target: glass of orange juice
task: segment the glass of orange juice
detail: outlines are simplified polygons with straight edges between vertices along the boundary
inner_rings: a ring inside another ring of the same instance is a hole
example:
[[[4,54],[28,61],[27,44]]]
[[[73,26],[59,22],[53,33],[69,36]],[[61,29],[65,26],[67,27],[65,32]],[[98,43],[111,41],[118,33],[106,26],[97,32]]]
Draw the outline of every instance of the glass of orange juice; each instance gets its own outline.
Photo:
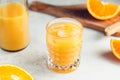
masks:
[[[29,36],[28,21],[28,15],[27,4],[27,0],[1,0],[0,9],[0,47],[5,50],[10,51],[18,51],[25,48],[25,46],[26,48],[29,42]]]
[[[77,69],[79,65],[80,59],[79,61],[81,47],[82,45],[82,34],[83,28],[81,24],[77,21],[71,18],[58,18],[49,22],[46,28],[46,41],[49,53],[48,62],[48,67],[52,70],[59,73],[68,73],[73,71]]]

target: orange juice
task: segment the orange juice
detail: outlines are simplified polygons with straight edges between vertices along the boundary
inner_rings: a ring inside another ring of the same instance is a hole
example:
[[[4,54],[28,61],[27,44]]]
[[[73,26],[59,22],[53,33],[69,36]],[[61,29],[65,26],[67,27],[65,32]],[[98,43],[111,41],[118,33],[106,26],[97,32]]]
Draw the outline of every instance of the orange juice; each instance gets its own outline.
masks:
[[[28,22],[28,14],[27,10],[25,6],[19,3],[15,2],[9,2],[11,3],[2,4],[0,7],[0,47],[6,50],[10,51],[14,51],[19,50],[24,48],[28,45],[29,41],[29,37]]]
[[[48,24],[47,29],[46,39],[49,53],[49,57],[50,56],[48,65],[50,69],[55,70],[53,71],[65,73],[74,71],[78,66],[79,64],[79,54],[81,47],[80,49],[82,42],[82,25],[76,21],[68,18],[65,18],[66,20],[65,21],[61,21],[61,20],[54,23],[50,22],[53,24]],[[60,19],[64,19],[64,18],[60,18]],[[71,22],[68,21],[71,20]]]

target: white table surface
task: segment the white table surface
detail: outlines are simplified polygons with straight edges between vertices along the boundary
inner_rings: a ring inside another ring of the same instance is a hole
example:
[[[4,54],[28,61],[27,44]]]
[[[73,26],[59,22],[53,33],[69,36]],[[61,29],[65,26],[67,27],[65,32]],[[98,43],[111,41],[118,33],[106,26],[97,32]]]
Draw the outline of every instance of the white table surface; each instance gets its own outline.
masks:
[[[0,64],[14,64],[19,66],[25,69],[32,74],[35,79],[36,80],[120,80],[120,60],[117,60],[110,51],[111,51],[110,46],[110,39],[113,37],[104,36],[103,33],[93,30],[86,28],[84,28],[83,37],[83,45],[81,53],[81,61],[79,69],[78,69],[74,72],[67,74],[60,74],[53,72],[48,69],[46,65],[47,51],[45,39],[45,30],[46,24],[51,20],[56,18],[54,17],[46,14],[40,13],[38,13],[30,11],[30,31],[31,41],[28,47],[25,49],[19,52],[13,53],[6,52],[2,50],[0,50]],[[57,4],[61,5],[66,4],[66,5],[73,4],[77,4],[86,2],[83,0],[40,0],[42,1],[53,4]],[[119,0],[107,0],[115,3],[115,2],[119,4],[120,2]],[[30,0],[29,2],[31,2]]]

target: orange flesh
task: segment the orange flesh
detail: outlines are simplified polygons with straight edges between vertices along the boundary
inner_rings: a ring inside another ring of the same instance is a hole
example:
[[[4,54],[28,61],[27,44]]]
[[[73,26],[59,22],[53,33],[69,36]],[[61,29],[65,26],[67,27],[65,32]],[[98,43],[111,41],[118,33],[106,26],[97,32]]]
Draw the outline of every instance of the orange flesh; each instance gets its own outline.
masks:
[[[80,49],[82,42],[82,26],[79,26],[75,24],[67,22],[58,22],[60,23],[56,23],[50,26],[48,29],[47,36],[46,34],[48,48],[50,53],[50,57],[51,57],[54,63],[55,64],[61,66],[66,66],[74,63],[75,61],[79,56]],[[69,69],[68,71],[59,71],[56,69],[51,69],[57,72],[69,72],[74,71]]]
[[[1,6],[0,7],[0,44],[1,48],[8,50],[18,50],[23,48],[27,46],[29,42],[29,38],[28,23],[28,12],[26,10],[25,6],[19,3],[15,3],[11,2],[13,3],[8,3]]]
[[[120,56],[120,40],[115,40],[117,41],[113,42],[113,46],[115,50],[115,52],[118,53],[116,54]]]
[[[114,4],[108,3],[104,3],[100,1],[102,0],[87,0],[90,2],[88,3],[91,10],[90,12],[95,18],[95,14],[97,18],[97,16],[100,17],[109,17],[114,15],[112,14],[115,14],[119,7],[119,6]],[[117,13],[118,13],[118,12],[117,11]]]
[[[32,80],[32,77],[31,79],[30,75],[27,74],[23,71],[15,67],[9,66],[1,66],[0,69],[0,80]]]

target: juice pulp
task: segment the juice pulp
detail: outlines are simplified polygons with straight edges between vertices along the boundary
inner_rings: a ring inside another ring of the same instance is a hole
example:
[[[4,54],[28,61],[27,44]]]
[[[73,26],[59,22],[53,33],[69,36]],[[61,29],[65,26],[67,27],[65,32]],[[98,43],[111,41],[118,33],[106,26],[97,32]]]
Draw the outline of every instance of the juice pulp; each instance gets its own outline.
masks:
[[[9,65],[4,65],[6,66],[2,65],[4,66],[0,66],[0,80],[34,80],[30,78],[32,77],[29,77],[32,75],[28,75],[30,74],[26,71],[18,67]]]
[[[50,54],[49,55],[55,65],[60,66],[69,66],[73,64],[74,64],[74,62],[79,58],[79,54],[81,47],[80,49],[82,42],[82,26],[77,25],[72,23],[66,22],[60,22],[53,24],[49,27],[47,29],[47,33],[46,37],[48,48]],[[53,68],[51,69],[57,72],[70,72],[73,70],[68,69],[68,71],[62,70],[61,71]]]
[[[13,51],[19,50],[24,48],[28,45],[29,41],[29,37],[28,22],[28,14],[27,10],[25,6],[19,3],[15,2],[10,2],[12,3],[7,3],[0,6],[0,47],[6,50]]]

